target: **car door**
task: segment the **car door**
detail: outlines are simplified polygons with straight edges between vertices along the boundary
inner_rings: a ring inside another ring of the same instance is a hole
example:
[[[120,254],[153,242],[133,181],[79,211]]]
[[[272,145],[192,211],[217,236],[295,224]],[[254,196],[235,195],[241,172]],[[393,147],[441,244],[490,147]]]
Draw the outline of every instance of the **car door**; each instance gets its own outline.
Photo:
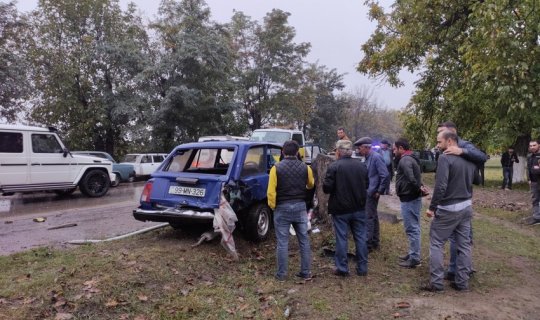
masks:
[[[155,167],[153,163],[152,156],[150,155],[142,155],[141,158],[140,165],[140,169],[141,175],[150,175],[155,169]]]
[[[71,155],[64,156],[63,146],[55,134],[51,133],[31,133],[30,136],[30,180],[32,184],[57,183],[67,183],[71,184],[74,179],[72,176],[76,171],[78,165]]]
[[[27,143],[24,143],[25,136],[23,132],[18,132],[0,131],[0,186],[4,185],[21,185],[29,183],[28,176],[29,172],[28,157],[28,150]]]
[[[255,146],[250,148],[246,154],[243,164],[240,178],[244,185],[246,186],[244,194],[247,197],[253,200],[261,200],[267,197],[266,195],[269,177],[268,173],[269,162],[270,158],[274,159],[273,155],[271,155],[265,146]]]

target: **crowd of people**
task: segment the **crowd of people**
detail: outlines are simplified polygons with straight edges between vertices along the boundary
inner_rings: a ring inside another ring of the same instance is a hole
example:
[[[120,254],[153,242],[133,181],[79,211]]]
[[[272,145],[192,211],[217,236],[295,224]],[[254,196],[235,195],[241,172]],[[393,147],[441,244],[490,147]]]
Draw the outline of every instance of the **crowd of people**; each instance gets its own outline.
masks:
[[[371,251],[380,249],[380,234],[377,208],[380,196],[390,194],[390,183],[395,170],[395,193],[399,198],[404,230],[408,240],[408,251],[398,257],[400,267],[415,268],[421,264],[421,219],[422,197],[430,193],[423,184],[419,160],[412,151],[409,141],[405,138],[399,138],[392,145],[386,140],[381,141],[381,148],[376,151],[372,148],[373,139],[364,136],[353,143],[342,128],[337,129],[338,140],[335,146],[335,161],[328,166],[321,189],[329,195],[328,212],[331,216],[335,235],[334,275],[345,277],[350,275],[348,260],[348,234],[351,230],[355,246],[357,276],[368,275],[368,256]],[[444,290],[444,280],[450,281],[450,286],[459,291],[469,290],[469,278],[474,272],[471,256],[473,239],[472,218],[472,185],[482,183],[479,173],[488,157],[471,143],[458,137],[455,123],[448,121],[437,125],[437,147],[440,152],[431,199],[425,214],[432,219],[429,232],[429,260],[430,280],[420,289],[435,292]],[[268,190],[268,204],[274,211],[274,221],[277,244],[277,271],[274,278],[283,282],[287,276],[289,227],[294,228],[299,244],[301,261],[300,272],[295,275],[305,280],[311,280],[311,252],[307,227],[307,210],[305,201],[308,190],[314,187],[313,170],[297,157],[299,149],[297,142],[287,141],[283,147],[284,159],[271,169]],[[533,213],[530,224],[540,224],[538,179],[540,175],[540,155],[538,141],[531,141],[529,148],[528,168],[533,202]],[[511,149],[501,159],[505,176],[502,188],[511,188],[511,170],[506,169],[519,161]],[[445,271],[443,250],[446,242],[450,242],[450,263]],[[366,160],[360,161],[352,156],[355,151]]]

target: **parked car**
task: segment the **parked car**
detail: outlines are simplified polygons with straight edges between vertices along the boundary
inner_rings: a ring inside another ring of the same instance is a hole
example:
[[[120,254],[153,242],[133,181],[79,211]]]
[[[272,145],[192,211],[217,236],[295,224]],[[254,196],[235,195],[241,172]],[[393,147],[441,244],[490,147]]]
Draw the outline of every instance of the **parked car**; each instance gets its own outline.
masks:
[[[91,156],[106,159],[112,162],[112,171],[115,175],[115,179],[111,182],[111,186],[115,187],[119,185],[120,182],[133,182],[135,178],[135,173],[134,166],[131,164],[121,163],[117,163],[112,156],[108,153],[100,151],[72,151],[73,154],[77,154]]]
[[[305,140],[304,133],[299,130],[295,130],[275,128],[267,128],[263,129],[258,129],[254,130],[249,140],[254,141],[276,143],[283,145],[285,141],[293,140],[297,142],[300,147],[299,151],[300,155],[304,161],[305,153]]]
[[[133,213],[136,220],[167,222],[174,228],[190,228],[197,225],[211,225],[214,218],[214,210],[218,208],[223,193],[238,217],[241,228],[249,240],[260,241],[266,239],[272,224],[272,211],[267,204],[267,189],[270,170],[281,153],[281,145],[272,143],[243,141],[213,141],[183,144],[175,148],[147,182],[142,193],[139,207]]]
[[[163,161],[167,155],[166,153],[133,153],[125,155],[125,156],[121,164],[129,164],[133,165],[136,177],[147,177],[156,170]]]
[[[82,193],[90,197],[101,197],[108,192],[111,182],[116,177],[112,172],[112,162],[101,158],[72,154],[64,145],[56,133],[56,129],[16,125],[0,125],[0,192],[5,195],[12,194],[16,192],[53,191],[62,195],[71,194],[78,186]]]
[[[435,172],[437,167],[437,162],[435,158],[435,155],[429,150],[414,150],[413,153],[420,159],[420,163],[421,171],[424,172]]]
[[[313,160],[315,160],[319,154],[327,154],[326,150],[322,149],[319,145],[311,143],[307,143],[305,146],[305,151],[304,162],[307,164],[311,164]]]

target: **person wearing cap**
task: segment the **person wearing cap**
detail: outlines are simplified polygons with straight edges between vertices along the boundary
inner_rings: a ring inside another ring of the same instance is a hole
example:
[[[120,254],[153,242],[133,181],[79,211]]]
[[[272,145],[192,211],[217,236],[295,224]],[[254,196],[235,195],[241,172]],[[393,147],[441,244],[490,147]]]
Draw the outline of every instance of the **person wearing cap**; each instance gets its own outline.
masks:
[[[380,148],[377,152],[382,156],[388,171],[389,175],[383,194],[388,195],[390,194],[390,183],[393,177],[394,172],[393,167],[394,155],[392,149],[388,140],[384,139],[380,141]]]
[[[325,194],[330,194],[328,204],[328,212],[332,215],[332,219],[335,232],[336,242],[335,257],[334,257],[336,269],[335,274],[342,277],[349,276],[348,257],[348,231],[350,227],[354,240],[357,260],[356,273],[360,276],[366,276],[368,271],[368,251],[366,241],[367,234],[365,205],[366,199],[368,179],[366,165],[359,160],[352,158],[352,142],[347,140],[339,140],[336,144],[336,160],[329,165],[323,183],[323,190]]]
[[[284,159],[271,168],[269,175],[269,180],[267,192],[267,199],[269,207],[274,210],[274,226],[276,237],[276,247],[277,269],[275,277],[278,281],[283,281],[287,278],[288,260],[289,251],[288,250],[289,232],[291,225],[294,229],[298,240],[300,251],[300,272],[295,275],[303,280],[311,280],[311,254],[310,243],[308,235],[308,222],[305,198],[306,200],[307,190],[314,187],[314,181],[312,169],[297,157],[299,149],[297,142],[291,140],[284,143],[282,151]]]
[[[368,249],[369,251],[378,250],[380,246],[380,240],[379,221],[377,209],[380,195],[384,193],[389,176],[387,168],[381,155],[371,149],[372,141],[371,137],[362,137],[353,144],[358,148],[360,155],[365,157],[366,161],[365,161],[368,171],[369,186],[367,190],[366,207],[366,211],[368,222],[367,241]]]

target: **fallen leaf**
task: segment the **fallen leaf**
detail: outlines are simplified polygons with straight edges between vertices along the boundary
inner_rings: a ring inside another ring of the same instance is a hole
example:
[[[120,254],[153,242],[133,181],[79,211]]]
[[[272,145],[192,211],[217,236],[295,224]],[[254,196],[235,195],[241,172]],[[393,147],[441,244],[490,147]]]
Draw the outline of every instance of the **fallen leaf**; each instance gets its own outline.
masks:
[[[33,221],[35,222],[42,223],[40,222],[45,222],[46,220],[46,218],[44,217],[37,217],[39,218],[34,218]]]
[[[68,320],[73,318],[73,315],[69,313],[57,313],[55,317],[55,320]]]
[[[393,314],[393,317],[396,318],[400,318],[401,316],[401,314],[397,312]]]
[[[109,299],[105,305],[107,307],[113,308],[119,305],[118,301],[115,300],[117,299]]]
[[[405,301],[400,301],[402,302],[397,303],[396,307],[399,308],[409,308],[411,307],[410,303],[409,303]]]
[[[140,294],[142,295],[138,295],[138,299],[141,301],[148,301],[148,297],[144,295]]]
[[[183,289],[180,291],[183,296],[187,296],[189,292],[189,290],[185,289]]]
[[[242,311],[248,308],[249,306],[248,304],[244,304],[238,307],[238,311]]]

